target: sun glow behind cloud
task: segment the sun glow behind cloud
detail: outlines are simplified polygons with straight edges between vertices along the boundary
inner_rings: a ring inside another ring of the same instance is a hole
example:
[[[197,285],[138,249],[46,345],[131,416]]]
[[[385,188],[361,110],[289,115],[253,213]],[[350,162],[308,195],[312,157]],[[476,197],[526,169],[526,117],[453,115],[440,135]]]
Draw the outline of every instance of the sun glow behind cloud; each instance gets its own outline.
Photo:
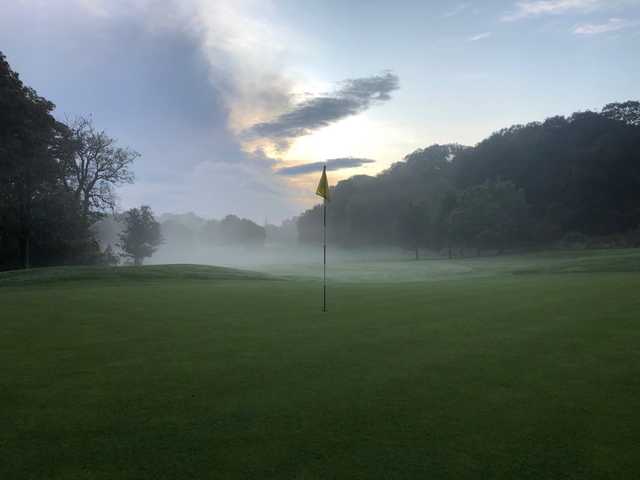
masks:
[[[351,156],[365,156],[383,160],[381,165],[385,165],[390,157],[386,153],[384,129],[367,119],[362,112],[337,121],[329,120],[328,126],[310,129],[307,133],[290,139],[265,137],[249,138],[241,134],[253,126],[275,121],[305,104],[316,102],[336,90],[336,82],[310,76],[302,63],[296,64],[296,58],[305,58],[306,46],[302,38],[275,21],[274,8],[271,2],[251,0],[209,2],[205,0],[197,0],[191,3],[191,26],[201,37],[202,49],[211,69],[212,83],[222,94],[229,113],[229,131],[237,136],[242,147],[249,155],[257,153],[273,160],[273,170],[290,165]],[[383,101],[387,99],[386,89],[395,89],[396,78],[387,73],[368,78],[353,80],[353,84],[346,84],[341,88],[372,88],[368,82],[392,82],[377,87]],[[375,173],[381,167],[367,165],[344,172],[332,172],[335,179],[344,178],[354,173]],[[288,183],[297,191],[307,186],[304,178],[279,179]],[[369,100],[361,90],[356,90],[364,110],[377,100]],[[228,78],[228,82],[221,82],[220,78]],[[180,9],[186,9],[183,2]]]

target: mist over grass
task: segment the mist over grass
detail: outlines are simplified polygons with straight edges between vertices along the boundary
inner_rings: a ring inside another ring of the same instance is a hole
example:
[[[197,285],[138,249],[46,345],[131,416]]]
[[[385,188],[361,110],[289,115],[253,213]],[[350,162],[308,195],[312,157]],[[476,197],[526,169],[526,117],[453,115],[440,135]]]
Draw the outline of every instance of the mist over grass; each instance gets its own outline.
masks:
[[[425,251],[419,260],[415,260],[414,252],[391,247],[349,249],[329,246],[327,252],[327,278],[329,282],[366,282],[375,283],[398,282],[419,282],[471,277],[485,277],[506,274],[622,272],[640,272],[640,249],[564,250],[549,250],[519,254],[476,256],[449,259],[435,252]],[[149,264],[175,264],[190,263],[219,266],[260,272],[281,277],[301,277],[318,280],[322,278],[322,245],[268,244],[263,247],[207,247],[185,248],[175,245],[165,245],[150,259]]]

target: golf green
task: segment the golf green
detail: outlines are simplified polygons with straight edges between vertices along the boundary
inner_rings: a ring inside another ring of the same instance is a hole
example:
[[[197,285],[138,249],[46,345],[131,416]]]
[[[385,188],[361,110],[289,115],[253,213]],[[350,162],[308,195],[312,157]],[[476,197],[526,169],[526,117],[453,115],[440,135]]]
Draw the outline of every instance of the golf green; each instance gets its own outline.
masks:
[[[486,275],[453,274],[431,281],[399,281],[377,282],[338,281],[331,284],[328,314],[320,313],[321,292],[315,279],[189,266],[112,269],[46,269],[21,275],[0,274],[0,479],[358,478],[528,478],[533,479],[638,478],[640,458],[640,274],[624,267],[582,269],[575,273],[560,260],[556,267],[498,268]]]

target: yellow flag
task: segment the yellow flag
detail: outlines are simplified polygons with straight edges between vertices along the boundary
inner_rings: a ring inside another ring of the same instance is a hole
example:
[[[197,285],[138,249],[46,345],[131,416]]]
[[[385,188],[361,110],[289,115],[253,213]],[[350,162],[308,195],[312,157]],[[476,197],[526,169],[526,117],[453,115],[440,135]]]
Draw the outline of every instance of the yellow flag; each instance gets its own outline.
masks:
[[[326,166],[323,167],[322,175],[320,180],[315,194],[321,197],[328,201],[330,200],[329,196],[329,186],[327,177],[326,172]]]

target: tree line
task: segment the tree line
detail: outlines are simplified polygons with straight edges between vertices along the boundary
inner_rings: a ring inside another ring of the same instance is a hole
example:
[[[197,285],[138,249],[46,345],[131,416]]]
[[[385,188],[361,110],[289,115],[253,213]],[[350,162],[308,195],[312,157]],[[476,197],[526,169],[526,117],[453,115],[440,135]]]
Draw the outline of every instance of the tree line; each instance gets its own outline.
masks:
[[[640,239],[640,101],[607,104],[600,112],[581,112],[503,129],[472,147],[453,144],[432,146],[413,152],[377,176],[355,176],[334,186],[327,220],[329,241],[344,246],[399,246],[413,250],[417,257],[422,249],[445,252],[452,256],[469,252],[495,251],[558,244],[596,244],[602,246],[637,246]],[[167,219],[160,225],[147,205],[114,217],[117,186],[133,182],[132,164],[140,155],[95,127],[91,118],[80,117],[62,122],[53,116],[55,105],[21,82],[0,51],[0,269],[66,264],[117,263],[121,256],[137,265],[152,254],[166,238],[177,245],[195,241],[210,245],[263,245],[267,238],[288,244],[296,235],[300,243],[321,241],[321,206],[317,206],[278,227],[272,225],[258,226],[254,222],[231,215],[221,220],[202,221],[197,227]],[[117,236],[106,245],[99,242],[100,230],[116,218]]]
[[[267,229],[282,232],[283,228],[270,225],[263,227],[248,219],[239,217],[235,215],[228,215],[221,219],[205,219],[191,212],[183,214],[166,213],[159,216],[156,222],[157,226],[145,228],[146,238],[153,237],[150,233],[154,229],[158,232],[153,235],[161,237],[163,253],[172,253],[184,258],[188,257],[201,248],[231,247],[250,248],[263,247],[267,239]],[[121,237],[131,223],[129,219],[129,211],[124,214],[115,214],[106,216],[96,223],[94,230],[96,238],[104,249],[115,254],[122,243]],[[157,250],[155,248],[145,252],[141,259],[150,256]]]
[[[59,121],[53,115],[55,105],[22,82],[18,74],[12,70],[4,55],[0,51],[0,269],[50,265],[112,263],[115,256],[111,250],[101,250],[92,230],[96,222],[116,206],[115,188],[120,185],[133,182],[132,164],[139,154],[128,148],[118,146],[115,139],[94,127],[91,118],[79,117],[66,122]],[[148,207],[127,211],[124,216],[125,227],[119,240],[123,255],[138,263],[146,256],[150,255],[161,241],[153,214]]]
[[[359,175],[340,182],[333,188],[327,216],[329,240],[342,246],[385,245],[401,246],[418,252],[422,249],[446,252],[450,255],[488,251],[499,253],[509,249],[562,244],[612,246],[637,246],[640,238],[640,101],[607,104],[600,112],[581,112],[499,130],[473,147],[458,145],[434,145],[414,152],[375,177]],[[300,242],[318,242],[321,238],[321,205],[302,213],[297,224]]]
[[[161,229],[168,247],[179,248],[191,248],[199,246],[218,247],[222,246],[263,247],[266,239],[266,232],[265,228],[248,219],[239,217],[235,215],[228,215],[221,219],[212,219],[206,220],[193,214],[170,214],[161,219]]]

